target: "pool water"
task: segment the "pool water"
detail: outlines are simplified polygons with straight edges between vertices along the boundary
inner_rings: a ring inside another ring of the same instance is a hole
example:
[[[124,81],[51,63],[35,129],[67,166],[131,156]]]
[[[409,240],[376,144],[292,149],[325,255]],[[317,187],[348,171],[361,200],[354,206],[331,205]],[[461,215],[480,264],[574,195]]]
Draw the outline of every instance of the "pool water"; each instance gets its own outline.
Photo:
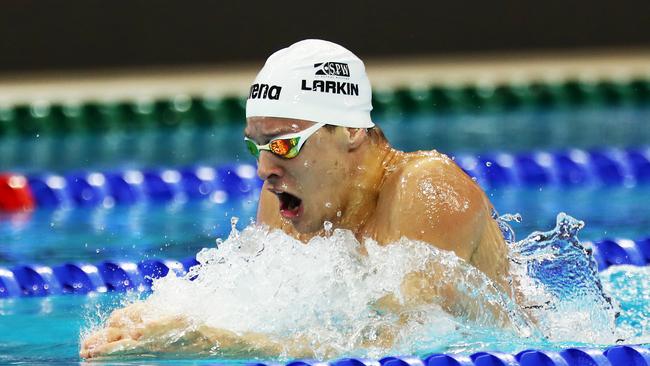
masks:
[[[80,333],[105,318],[109,311],[141,296],[135,293],[128,295],[113,293],[82,296],[61,296],[9,299],[0,300],[0,315],[3,320],[0,324],[0,362],[26,362],[30,364],[55,362],[62,363],[76,363]],[[449,331],[449,322],[442,322],[432,335],[427,333],[423,340],[417,341],[410,345],[413,354],[423,357],[433,352],[460,353],[468,354],[484,350],[496,350],[513,353],[530,348],[557,350],[572,346],[604,346],[600,344],[577,340],[554,342],[537,337],[521,338],[515,334],[503,332],[494,328],[477,326],[470,322],[451,323],[456,327]],[[599,274],[607,292],[620,307],[621,313],[617,320],[617,327],[630,343],[650,343],[650,267],[614,266]],[[166,286],[157,294],[166,301],[179,296],[178,287]],[[186,297],[170,305],[172,309],[193,308],[198,304],[185,303]],[[218,360],[212,359],[184,360],[173,360],[174,364],[200,364]],[[171,360],[152,361],[146,360],[145,364],[165,364]],[[214,277],[213,282],[226,281],[225,277]],[[213,304],[209,309],[218,313]],[[204,301],[215,300],[203,296]],[[253,299],[251,306],[258,306]],[[252,276],[247,271],[244,276]],[[143,364],[141,360],[134,364]],[[437,338],[435,332],[440,332]],[[126,363],[127,359],[119,361]]]
[[[5,266],[20,263],[34,263],[52,265],[70,261],[84,261],[96,263],[106,259],[122,259],[135,260],[144,258],[181,259],[191,256],[203,247],[214,245],[216,239],[225,237],[230,232],[230,217],[239,217],[243,224],[255,219],[256,201],[249,200],[221,203],[206,200],[177,203],[154,203],[123,206],[50,210],[38,210],[27,216],[5,216],[0,225],[0,265]],[[488,195],[499,213],[521,213],[523,221],[512,225],[521,238],[535,230],[548,230],[554,226],[556,213],[563,211],[587,223],[580,235],[581,240],[596,241],[606,238],[640,239],[650,235],[650,204],[650,186],[638,186],[633,188],[616,187],[568,188],[547,187],[540,188],[504,188],[489,191]]]
[[[250,199],[222,203],[209,201],[154,203],[108,207],[37,210],[30,214],[0,216],[0,266],[35,263],[53,265],[71,261],[99,262],[106,259],[182,258],[191,257],[203,247],[213,247],[217,238],[224,238],[230,231],[230,219],[235,216],[240,218],[240,227],[248,224],[255,214],[256,202]],[[572,147],[587,148],[602,147],[604,135],[608,147],[650,146],[650,130],[645,126],[650,118],[650,108],[624,106],[618,107],[519,112],[434,115],[381,115],[380,124],[397,149],[411,150],[435,148],[448,153],[480,153],[486,151],[526,151],[538,149],[552,150]],[[139,132],[115,132],[102,135],[38,136],[0,140],[0,169],[10,171],[35,172],[50,171],[61,173],[80,170],[99,170],[130,167],[174,167],[199,163],[212,165],[230,162],[251,162],[241,142],[242,125]],[[606,238],[637,239],[650,236],[650,186],[617,187],[597,186],[567,188],[549,187],[534,188],[508,187],[493,189],[487,192],[499,213],[520,213],[524,221],[513,225],[520,239],[535,230],[549,230],[554,226],[556,214],[563,211],[586,222],[579,239],[594,241]],[[123,294],[94,294],[87,296],[55,296],[44,298],[0,299],[0,363],[16,362],[37,363],[77,363],[80,331],[123,303]],[[617,321],[620,327],[636,330],[642,337],[650,331],[650,272],[648,268],[614,267],[600,274],[605,288],[621,306],[622,312]],[[428,352],[469,352],[488,349],[515,352],[525,346],[488,330],[481,338],[461,339],[454,343],[432,348]],[[548,343],[536,345],[546,349],[560,349],[567,344]],[[210,360],[184,360],[188,364],[204,364]],[[639,337],[639,343],[650,342]]]
[[[107,311],[118,307],[125,294],[102,294],[85,296],[57,296],[45,298],[4,299],[0,301],[0,315],[2,319],[0,326],[0,364],[22,364],[37,365],[41,364],[76,365],[80,362],[78,355],[79,347],[80,329],[84,329],[93,318],[92,314],[99,312],[103,314]],[[183,361],[175,360],[161,360],[155,364],[175,364],[198,365],[214,363],[208,360],[187,360]],[[103,364],[118,365],[127,363],[113,361],[105,363],[92,363],[99,365]],[[141,361],[131,364],[143,365]],[[148,360],[145,364],[153,364]]]
[[[526,110],[503,112],[452,113],[442,114],[420,113],[416,114],[390,113],[373,116],[395,148],[407,151],[436,149],[447,154],[462,153],[478,153],[498,151],[513,152],[537,150],[554,150],[566,148],[632,147],[650,145],[650,130],[646,127],[650,116],[650,106],[599,107],[539,110]],[[253,162],[243,145],[243,120],[209,127],[190,126],[140,131],[110,131],[102,133],[81,132],[68,135],[38,135],[18,137],[0,136],[0,169],[27,172],[93,170],[101,171],[116,168],[171,167],[198,164],[211,165],[238,162]]]
[[[0,247],[0,265],[8,266],[13,263],[35,263],[51,265],[69,261],[86,261],[95,262],[107,259],[132,259],[146,258],[181,259],[191,256],[204,246],[214,245],[215,239],[229,233],[231,216],[237,216],[249,220],[253,218],[256,210],[256,201],[217,203],[207,200],[164,204],[155,203],[124,206],[51,210],[37,210],[27,217],[10,218],[0,221],[0,242],[11,244]]]

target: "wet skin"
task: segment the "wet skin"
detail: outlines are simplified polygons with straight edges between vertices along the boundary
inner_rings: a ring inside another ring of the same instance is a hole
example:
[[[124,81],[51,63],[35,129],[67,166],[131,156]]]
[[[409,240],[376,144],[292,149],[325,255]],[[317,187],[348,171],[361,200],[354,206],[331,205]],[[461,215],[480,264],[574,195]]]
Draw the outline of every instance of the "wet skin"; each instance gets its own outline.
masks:
[[[294,159],[284,159],[266,151],[261,152],[258,163],[258,174],[264,182],[259,203],[257,221],[273,229],[277,228],[306,243],[312,236],[324,234],[323,223],[328,220],[334,227],[351,230],[361,242],[365,238],[371,238],[381,244],[389,244],[403,237],[423,241],[444,250],[451,251],[486,274],[502,292],[512,296],[512,290],[507,281],[508,267],[508,250],[496,222],[491,217],[492,206],[482,190],[448,157],[435,151],[405,153],[394,149],[383,139],[371,139],[366,130],[338,127],[333,130],[322,128],[312,135]],[[164,335],[187,326],[188,320],[183,318],[143,320],[142,314],[147,308],[140,303],[115,312],[105,328],[87,337],[82,344],[80,355],[84,358],[102,357],[116,352],[140,354],[149,352],[200,353],[219,343],[221,356],[276,356],[281,352],[291,357],[313,357],[308,339],[278,339],[262,334],[235,334],[226,330],[199,327],[186,334],[182,347],[163,346]],[[402,285],[403,302],[392,296],[386,296],[370,306],[398,314],[407,314],[408,310],[435,302],[451,313],[476,316],[477,309],[485,309],[492,313],[496,325],[507,326],[509,322],[502,310],[483,304],[479,306],[474,298],[466,302],[453,284],[441,284],[435,279],[446,270],[439,264],[430,264],[426,271],[408,273]],[[245,134],[259,144],[265,144],[272,138],[308,128],[313,122],[292,119],[255,117],[247,120]],[[382,331],[378,338],[359,347],[371,345],[389,347],[401,324],[392,324]],[[288,208],[287,194],[296,198]]]
[[[299,156],[293,159],[284,159],[267,152],[262,152],[258,164],[258,175],[264,182],[258,210],[257,222],[279,229],[305,242],[315,235],[323,234],[323,221],[333,222],[335,228],[349,229],[360,239],[371,238],[382,244],[394,242],[402,237],[427,242],[441,249],[452,251],[459,257],[472,264],[495,281],[505,286],[505,277],[508,271],[507,248],[497,224],[491,217],[491,204],[479,186],[448,157],[435,151],[424,151],[405,153],[394,149],[385,141],[372,142],[364,129],[336,128],[333,132],[322,128],[311,137],[302,149]],[[301,130],[311,126],[312,122],[275,118],[249,118],[245,133],[259,143],[265,143],[272,137]],[[276,193],[286,191],[302,199],[303,212],[296,218],[285,218],[279,213],[280,199]]]

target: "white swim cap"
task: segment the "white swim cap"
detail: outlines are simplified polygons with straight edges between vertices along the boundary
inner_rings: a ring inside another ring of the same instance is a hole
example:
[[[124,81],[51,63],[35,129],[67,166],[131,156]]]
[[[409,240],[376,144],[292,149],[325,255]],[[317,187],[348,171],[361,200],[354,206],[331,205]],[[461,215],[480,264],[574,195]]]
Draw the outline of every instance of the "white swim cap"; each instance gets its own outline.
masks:
[[[246,106],[246,117],[281,117],[306,120],[353,128],[369,128],[374,126],[370,116],[371,106],[371,87],[362,61],[350,51],[339,45],[328,41],[310,39],[298,42],[271,55],[251,86]]]

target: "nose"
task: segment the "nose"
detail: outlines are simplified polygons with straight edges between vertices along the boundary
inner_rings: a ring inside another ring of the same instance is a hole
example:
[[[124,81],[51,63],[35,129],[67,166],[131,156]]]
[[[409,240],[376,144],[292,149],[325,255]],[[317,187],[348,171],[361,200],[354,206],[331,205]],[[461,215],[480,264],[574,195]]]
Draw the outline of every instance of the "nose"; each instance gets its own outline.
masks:
[[[262,151],[259,157],[257,169],[257,173],[260,179],[267,180],[273,176],[280,177],[284,174],[284,170],[278,163],[278,158],[274,157],[270,152],[266,151]]]

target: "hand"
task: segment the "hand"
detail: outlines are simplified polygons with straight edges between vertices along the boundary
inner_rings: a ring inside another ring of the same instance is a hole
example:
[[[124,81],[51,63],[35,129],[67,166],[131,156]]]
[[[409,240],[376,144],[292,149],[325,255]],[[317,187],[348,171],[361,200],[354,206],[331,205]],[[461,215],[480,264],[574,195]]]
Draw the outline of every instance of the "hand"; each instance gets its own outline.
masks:
[[[101,358],[130,355],[134,356],[157,355],[163,354],[174,355],[190,354],[194,357],[207,356],[234,357],[240,358],[252,356],[261,357],[273,357],[285,353],[294,357],[313,356],[313,351],[307,347],[307,343],[304,339],[276,340],[264,334],[248,332],[240,334],[228,330],[202,325],[195,325],[185,316],[174,316],[157,319],[142,319],[147,310],[146,302],[139,302],[114,311],[106,322],[106,326],[83,339],[79,355],[82,359]]]
[[[147,308],[145,302],[138,302],[121,309],[115,310],[108,319],[106,326],[83,339],[80,351],[80,357],[85,359],[121,355],[150,353],[165,352],[165,346],[172,337],[180,333],[189,326],[189,321],[185,318],[180,316],[144,321],[143,316]]]
[[[150,310],[146,302],[138,302],[113,312],[107,321],[105,327],[83,339],[79,355],[82,359],[105,358],[113,356],[141,356],[166,354],[176,356],[190,353],[194,357],[207,356],[227,358],[266,357],[277,357],[281,355],[294,358],[304,358],[315,357],[314,345],[301,336],[280,339],[266,334],[250,332],[239,333],[202,324],[195,324],[186,317],[181,315],[148,320],[146,312]],[[335,350],[325,346],[320,348],[321,356],[333,357],[337,354]]]

